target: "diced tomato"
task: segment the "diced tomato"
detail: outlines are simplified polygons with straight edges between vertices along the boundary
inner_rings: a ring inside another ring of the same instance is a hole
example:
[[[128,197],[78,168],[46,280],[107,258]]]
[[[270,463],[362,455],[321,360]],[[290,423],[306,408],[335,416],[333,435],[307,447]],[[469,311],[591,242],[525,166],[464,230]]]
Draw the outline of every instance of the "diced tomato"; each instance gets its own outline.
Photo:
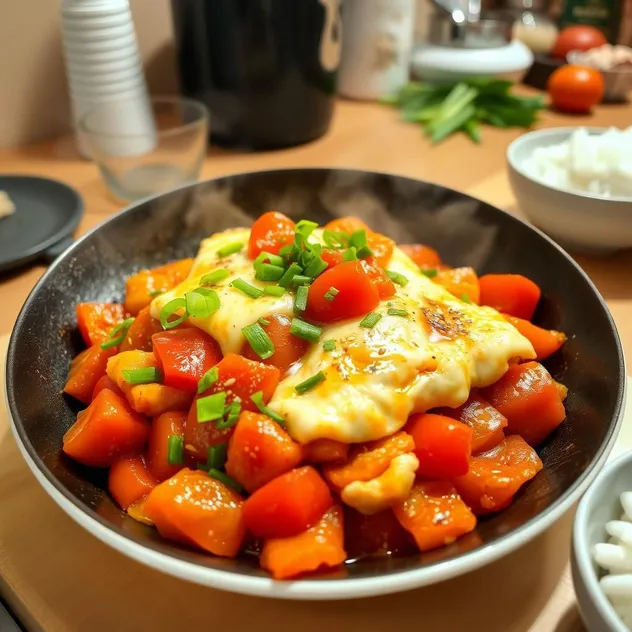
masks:
[[[278,476],[287,472],[298,466],[302,459],[302,450],[300,444],[296,443],[280,425],[265,415],[244,410],[241,414],[229,443],[226,472],[249,492],[254,491]]]
[[[439,271],[432,280],[437,283],[443,286],[455,296],[463,300],[478,304],[480,299],[479,284],[476,272],[471,267],[461,267],[452,269]]]
[[[359,261],[348,261],[327,270],[317,277],[309,288],[307,306],[305,316],[309,319],[325,322],[331,322],[363,316],[371,311],[378,305],[380,298],[378,289]],[[339,291],[331,301],[324,297],[332,286]]]
[[[276,579],[286,579],[324,568],[336,567],[344,562],[347,556],[344,547],[343,513],[341,507],[337,505],[328,509],[316,524],[302,533],[288,538],[272,539],[265,541],[260,556],[260,564],[265,569]]]
[[[344,250],[340,250],[324,248],[321,254],[321,258],[327,263],[328,268],[334,267],[344,261]]]
[[[117,348],[112,348],[104,350],[98,345],[94,345],[79,353],[71,362],[69,372],[66,383],[63,389],[65,393],[74,397],[85,404],[91,401],[93,392],[97,383],[105,374],[108,360],[117,353]]]
[[[158,485],[149,495],[144,506],[146,514],[154,523],[159,532],[163,537],[196,546],[218,556],[235,557],[241,548],[246,533],[244,521],[243,500],[237,493],[219,481],[202,471],[195,471],[185,468],[172,477]]]
[[[542,469],[543,465],[536,452],[520,436],[512,435],[494,448],[471,459],[470,468],[467,474],[454,480],[454,484],[467,505],[478,515],[501,510],[510,504],[515,494],[522,485],[533,477]]]
[[[360,218],[353,216],[347,216],[335,219],[324,226],[324,230],[328,230],[334,232],[343,232],[349,234],[349,235],[358,230],[369,230],[369,226]]]
[[[251,228],[249,243],[249,254],[250,258],[254,259],[263,251],[273,254],[277,254],[282,247],[286,245],[292,244],[295,234],[296,225],[291,219],[281,213],[274,211],[270,211],[260,216],[254,223]]]
[[[162,327],[160,321],[152,318],[150,312],[149,306],[142,309],[135,318],[130,327],[125,338],[120,346],[120,351],[137,350],[148,351],[152,351],[152,335],[162,331]]]
[[[426,245],[418,244],[400,244],[399,247],[403,252],[411,258],[416,265],[423,269],[439,269],[442,264],[441,258],[436,250]]]
[[[67,455],[85,465],[96,467],[108,467],[122,456],[141,453],[147,441],[149,432],[149,425],[145,417],[133,411],[124,399],[112,391],[104,388],[86,409],[78,414],[76,423],[63,436],[63,450]]]
[[[559,331],[543,329],[533,324],[526,320],[512,316],[508,314],[503,314],[506,319],[525,337],[530,341],[533,346],[539,361],[544,360],[560,349],[566,340],[565,334]]]
[[[184,466],[181,465],[170,465],[168,461],[168,453],[169,437],[172,435],[184,435],[184,430],[187,414],[181,411],[170,411],[162,414],[153,420],[149,437],[147,452],[147,461],[149,470],[154,478],[159,482],[161,482],[174,475]]]
[[[540,288],[531,280],[521,275],[515,274],[487,274],[479,278],[480,298],[480,304],[492,307],[513,316],[531,321],[541,295]]]
[[[500,443],[504,438],[503,430],[507,425],[507,419],[477,393],[472,393],[465,404],[455,409],[443,408],[439,410],[440,414],[455,418],[472,428],[473,432],[472,443],[472,453],[476,454],[491,449]]]
[[[354,446],[350,451],[348,459],[343,463],[328,464],[323,467],[323,475],[333,489],[340,490],[355,481],[368,481],[378,477],[385,472],[394,458],[400,455],[415,450],[415,444],[411,435],[401,431],[378,440],[371,442]]]
[[[194,261],[192,258],[180,260],[149,270],[145,269],[127,278],[126,286],[125,309],[134,316],[144,308],[150,305],[157,292],[163,292],[173,289],[188,277]]]
[[[284,538],[297,535],[316,524],[333,503],[329,489],[317,471],[312,466],[304,466],[286,473],[274,479],[255,491],[244,503],[244,517],[247,528],[256,536],[267,539],[274,538]]]
[[[349,444],[329,439],[318,439],[303,446],[304,460],[310,463],[317,463],[340,462],[346,460],[349,452]]]
[[[274,352],[269,358],[261,359],[247,342],[242,346],[241,355],[251,360],[257,361],[266,365],[271,365],[277,367],[283,375],[292,365],[303,357],[309,346],[309,342],[290,334],[291,319],[282,314],[273,314],[266,317],[268,324],[261,325],[274,345]]]
[[[481,391],[482,395],[508,420],[507,433],[521,435],[531,446],[537,446],[565,419],[566,413],[558,390],[554,381],[546,369],[536,361],[523,364],[511,366],[502,378],[493,385]]]
[[[113,391],[119,395],[124,396],[123,392],[119,389],[116,383],[105,374],[97,381],[97,382],[94,388],[91,401],[94,400],[101,390],[106,389],[106,388]]]
[[[79,330],[86,345],[89,346],[104,343],[109,337],[110,331],[124,320],[125,316],[123,305],[111,303],[81,303],[76,306],[76,313]]]
[[[367,243],[373,254],[373,257],[379,265],[386,266],[389,262],[391,260],[395,244],[393,240],[379,233],[371,231],[367,231]]]
[[[194,394],[197,392],[198,383],[205,373],[218,363],[222,357],[221,351],[217,343],[206,333],[196,328],[158,332],[152,336],[153,350],[162,368],[164,384],[171,387]]]
[[[391,508],[371,515],[365,515],[345,505],[344,510],[345,532],[345,547],[350,558],[355,558],[369,556],[398,555],[408,553],[415,549],[411,536],[399,523]]]
[[[384,300],[393,296],[396,292],[394,284],[374,257],[370,257],[360,261],[363,268],[377,288],[380,300]]]
[[[461,498],[451,483],[446,481],[418,481],[414,486],[408,499],[400,505],[394,508],[395,516],[403,527],[412,534],[418,547],[422,551],[428,551],[451,543],[475,528],[476,524],[476,518]]]
[[[129,506],[148,495],[157,483],[148,470],[142,456],[124,457],[113,463],[109,470],[108,483],[108,488],[112,496],[122,509],[127,510]]]
[[[411,415],[406,427],[407,432],[412,436],[415,444],[414,452],[419,461],[418,476],[431,479],[448,479],[465,474],[468,470],[472,446],[473,430],[463,423],[442,415],[425,413]]]

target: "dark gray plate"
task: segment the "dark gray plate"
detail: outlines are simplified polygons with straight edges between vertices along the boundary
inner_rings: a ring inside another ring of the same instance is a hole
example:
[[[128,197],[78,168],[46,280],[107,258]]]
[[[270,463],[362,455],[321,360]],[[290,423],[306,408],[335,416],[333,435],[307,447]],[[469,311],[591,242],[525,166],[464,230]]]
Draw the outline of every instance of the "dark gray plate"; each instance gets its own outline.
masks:
[[[199,583],[247,593],[296,598],[340,598],[390,592],[439,581],[485,564],[527,542],[567,511],[598,472],[614,442],[621,417],[625,380],[623,355],[616,329],[604,301],[581,268],[559,247],[540,232],[497,208],[443,187],[393,175],[334,169],[296,169],[242,174],[192,185],[142,202],[117,215],[79,240],[51,266],[32,292],[18,318],[9,347],[7,370],[8,401],[17,440],[32,470],[50,495],[77,521],[115,548],[153,567]],[[161,540],[156,531],[130,520],[107,495],[104,472],[82,467],[61,454],[62,436],[74,421],[77,404],[61,395],[71,358],[82,348],[75,327],[75,304],[80,301],[122,301],[126,277],[134,271],[196,253],[201,237],[231,226],[248,226],[261,212],[271,209],[324,223],[339,215],[355,214],[401,243],[423,242],[437,248],[445,261],[455,266],[471,265],[481,273],[512,272],[530,276],[544,291],[534,320],[538,325],[567,332],[570,341],[546,363],[553,376],[568,386],[567,421],[539,449],[545,468],[519,494],[510,508],[480,520],[477,531],[440,550],[395,559],[358,561],[338,572],[290,583],[272,582],[252,558],[221,559]]]
[[[5,191],[17,209],[13,215],[0,218],[0,272],[4,272],[40,257],[51,261],[72,242],[72,235],[83,213],[83,200],[75,190],[59,181],[32,176],[6,175],[0,177],[0,191]]]

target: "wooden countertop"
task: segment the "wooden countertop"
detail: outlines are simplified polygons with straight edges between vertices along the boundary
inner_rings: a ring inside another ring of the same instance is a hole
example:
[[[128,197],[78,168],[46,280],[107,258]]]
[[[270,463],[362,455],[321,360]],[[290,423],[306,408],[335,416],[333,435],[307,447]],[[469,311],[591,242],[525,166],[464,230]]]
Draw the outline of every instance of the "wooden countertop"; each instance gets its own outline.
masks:
[[[418,591],[376,599],[324,604],[271,601],[226,594],[181,582],[149,570],[106,547],[67,518],[40,489],[24,463],[10,433],[0,397],[0,591],[31,628],[55,632],[194,629],[211,625],[232,631],[250,630],[255,616],[262,631],[277,630],[281,622],[301,626],[306,631],[360,629],[378,632],[394,625],[449,632],[484,629],[488,632],[573,632],[581,630],[567,569],[571,514],[563,518],[551,530],[526,547],[488,567],[452,581]],[[333,166],[384,171],[429,180],[465,192],[519,215],[505,172],[505,149],[521,131],[485,129],[482,145],[476,146],[460,135],[432,148],[416,126],[401,122],[396,112],[380,105],[340,101],[330,133],[307,146],[250,155],[211,150],[202,170],[202,179],[243,171],[285,167]],[[95,165],[79,159],[70,138],[0,153],[0,172],[41,175],[61,180],[79,189],[87,209],[78,232],[83,233],[121,208],[108,194]],[[578,258],[607,301],[617,323],[628,355],[632,354],[632,251],[606,259]],[[4,354],[9,333],[22,303],[45,268],[37,266],[0,278],[0,386],[3,382]],[[632,123],[631,106],[600,106],[591,117],[571,117],[545,112],[539,127],[579,125],[626,127]],[[459,598],[459,608],[452,607],[454,598]]]

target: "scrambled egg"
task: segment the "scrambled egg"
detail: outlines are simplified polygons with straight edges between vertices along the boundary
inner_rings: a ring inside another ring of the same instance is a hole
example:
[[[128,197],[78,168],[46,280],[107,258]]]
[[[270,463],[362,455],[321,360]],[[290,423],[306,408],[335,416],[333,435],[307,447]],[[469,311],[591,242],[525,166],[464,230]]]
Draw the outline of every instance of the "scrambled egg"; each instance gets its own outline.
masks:
[[[391,434],[402,428],[411,414],[442,406],[458,407],[466,401],[472,387],[483,387],[498,381],[513,360],[536,358],[532,345],[494,309],[464,302],[424,275],[406,254],[396,248],[387,268],[408,277],[406,286],[396,286],[397,295],[380,303],[376,311],[383,316],[374,328],[361,328],[358,319],[325,325],[319,342],[312,344],[303,359],[289,371],[277,388],[269,407],[284,417],[291,436],[302,444],[325,438],[351,443],[372,441]],[[224,353],[239,353],[244,343],[242,328],[275,313],[292,316],[293,294],[287,293],[280,297],[263,296],[255,300],[229,285],[236,278],[240,278],[261,289],[268,283],[255,280],[252,262],[247,255],[249,229],[236,229],[215,235],[203,241],[189,278],[175,289],[156,298],[152,304],[152,316],[158,317],[161,309],[167,302],[199,286],[201,276],[218,268],[225,268],[231,274],[216,287],[221,303],[220,309],[208,318],[190,318],[191,323],[215,337]],[[327,379],[305,394],[297,394],[295,386],[322,370]],[[216,251],[233,242],[244,242],[244,250],[220,259]],[[321,341],[335,339],[336,351],[325,352]],[[388,308],[407,310],[407,317],[387,315]],[[322,232],[315,231],[317,240]]]

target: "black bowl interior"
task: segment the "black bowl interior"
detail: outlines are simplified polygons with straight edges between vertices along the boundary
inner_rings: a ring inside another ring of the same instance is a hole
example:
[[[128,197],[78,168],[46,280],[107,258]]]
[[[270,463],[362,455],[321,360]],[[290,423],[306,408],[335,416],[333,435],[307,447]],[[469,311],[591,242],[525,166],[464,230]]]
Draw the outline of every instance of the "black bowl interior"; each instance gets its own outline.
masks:
[[[481,521],[475,532],[445,548],[425,554],[387,560],[365,560],[351,564],[333,577],[364,578],[380,573],[394,573],[448,560],[504,538],[555,506],[585,477],[613,434],[622,403],[624,372],[622,351],[616,330],[605,304],[581,269],[548,238],[506,213],[460,193],[420,181],[390,175],[320,168],[248,173],[193,185],[139,204],[114,217],[77,242],[44,276],[25,304],[14,330],[8,356],[7,393],[20,440],[45,477],[75,505],[117,533],[171,556],[229,572],[262,575],[254,559],[225,560],[198,553],[161,540],[154,530],[132,521],[108,498],[103,474],[80,466],[61,455],[62,434],[72,425],[78,405],[60,394],[71,359],[81,348],[75,329],[74,304],[83,301],[122,301],[126,277],[137,270],[195,254],[201,237],[228,227],[250,225],[256,216],[272,208],[296,218],[307,218],[324,223],[337,216],[352,214],[365,218],[369,225],[403,243],[424,242],[438,249],[443,259],[454,266],[470,265],[481,273],[510,272],[526,275],[544,288],[535,323],[567,332],[570,341],[546,364],[554,377],[570,388],[567,403],[568,419],[539,450],[545,469],[521,491],[510,508]]]

